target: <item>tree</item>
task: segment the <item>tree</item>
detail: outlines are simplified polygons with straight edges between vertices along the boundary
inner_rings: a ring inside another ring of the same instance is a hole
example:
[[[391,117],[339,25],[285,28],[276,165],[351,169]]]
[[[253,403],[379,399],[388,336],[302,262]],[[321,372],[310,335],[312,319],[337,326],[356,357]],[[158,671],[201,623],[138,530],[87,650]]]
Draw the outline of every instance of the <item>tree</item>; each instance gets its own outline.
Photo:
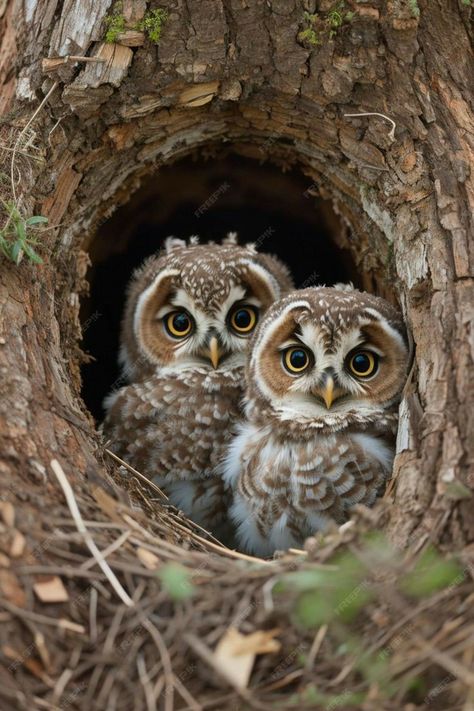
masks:
[[[98,225],[126,200],[144,175],[202,146],[230,143],[248,155],[254,150],[300,166],[351,227],[350,247],[367,288],[397,295],[414,339],[414,361],[402,406],[394,481],[388,496],[387,530],[398,548],[428,539],[456,550],[474,541],[472,509],[473,470],[472,265],[472,216],[474,212],[473,140],[472,6],[467,0],[407,0],[284,2],[188,0],[185,4],[164,0],[159,7],[137,2],[19,2],[0,4],[3,164],[0,189],[6,207],[2,235],[10,260],[3,259],[1,275],[0,347],[1,383],[0,427],[3,516],[26,540],[15,539],[23,561],[36,564],[35,545],[47,538],[49,512],[57,520],[70,514],[50,463],[58,460],[85,507],[92,512],[94,487],[105,475],[92,422],[80,401],[79,295],[84,287],[88,245]],[[22,598],[21,586],[10,569],[1,589],[17,607],[34,610],[32,597]],[[21,622],[9,609],[10,633],[21,636]],[[49,218],[48,227],[31,217],[39,216]],[[48,699],[59,703],[60,687]],[[28,704],[13,690],[11,699]],[[50,560],[47,546],[41,559]]]

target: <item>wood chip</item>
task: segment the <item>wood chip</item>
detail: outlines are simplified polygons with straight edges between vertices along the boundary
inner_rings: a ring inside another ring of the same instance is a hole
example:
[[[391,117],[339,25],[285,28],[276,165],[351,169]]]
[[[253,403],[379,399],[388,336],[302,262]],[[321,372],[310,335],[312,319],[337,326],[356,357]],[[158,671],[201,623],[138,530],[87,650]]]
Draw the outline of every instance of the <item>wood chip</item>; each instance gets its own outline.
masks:
[[[15,510],[11,502],[6,501],[4,502],[0,502],[0,514],[6,526],[12,528],[15,523]]]
[[[213,655],[216,666],[223,675],[236,687],[243,689],[248,686],[256,655],[277,652],[281,647],[280,642],[274,638],[279,633],[278,629],[256,631],[248,635],[243,635],[235,627],[230,627],[218,643]]]
[[[11,571],[5,568],[0,569],[0,592],[6,599],[8,601],[21,608],[24,608],[26,604],[26,595],[15,574]]]
[[[149,570],[155,570],[159,567],[160,559],[152,552],[148,550],[138,546],[137,551],[137,556],[144,566]]]
[[[10,560],[7,556],[2,553],[0,553],[0,568],[9,568],[10,566]]]
[[[18,558],[22,556],[25,548],[26,543],[26,539],[20,531],[16,530],[15,529],[14,533],[10,548],[10,556],[13,558]]]
[[[218,80],[204,83],[194,85],[184,90],[179,97],[178,102],[181,105],[189,107],[198,107],[209,103],[217,93],[219,86]]]
[[[121,517],[118,512],[119,502],[108,494],[102,487],[96,486],[91,490],[94,498],[101,509],[112,521],[119,523],[123,522]]]
[[[35,593],[41,602],[46,603],[55,603],[64,602],[69,599],[68,593],[61,579],[57,576],[54,576],[47,580],[39,582],[34,584],[33,587]]]
[[[124,45],[128,47],[133,47],[142,46],[145,41],[145,36],[143,32],[136,30],[128,30],[117,35],[117,43]]]

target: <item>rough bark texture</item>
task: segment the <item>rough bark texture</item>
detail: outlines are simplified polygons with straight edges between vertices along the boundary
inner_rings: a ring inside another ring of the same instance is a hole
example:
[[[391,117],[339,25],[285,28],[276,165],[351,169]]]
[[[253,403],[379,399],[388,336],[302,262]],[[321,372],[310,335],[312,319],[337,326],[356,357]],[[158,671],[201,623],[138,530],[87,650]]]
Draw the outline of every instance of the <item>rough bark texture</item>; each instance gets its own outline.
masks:
[[[385,292],[394,287],[412,333],[415,348],[414,365],[403,403],[388,527],[400,547],[427,536],[455,547],[474,541],[471,493],[474,488],[472,283],[474,191],[474,140],[473,81],[470,24],[474,10],[456,0],[418,0],[418,5],[404,0],[348,0],[346,4],[355,14],[329,37],[327,17],[335,3],[288,0],[163,0],[159,6],[170,11],[158,47],[142,36],[129,40],[134,46],[103,44],[109,0],[32,0],[0,4],[2,109],[6,122],[22,127],[55,80],[58,84],[33,126],[45,153],[47,169],[33,170],[34,180],[23,186],[28,209],[47,216],[53,229],[44,233],[44,266],[2,264],[0,287],[0,425],[2,498],[14,503],[20,527],[32,547],[41,522],[35,518],[35,507],[61,509],[63,500],[49,463],[58,458],[73,484],[100,467],[94,455],[97,439],[79,398],[79,297],[84,285],[87,251],[98,225],[132,194],[142,178],[163,164],[202,148],[214,156],[231,143],[234,151],[261,159],[262,152],[283,165],[298,164],[352,228],[347,242],[369,287]],[[319,45],[313,47],[297,37],[308,25],[303,10],[318,14]],[[41,61],[66,55],[97,56],[107,61],[50,65]],[[145,12],[145,3],[124,1],[123,13],[133,26]],[[345,114],[380,112],[396,123],[378,116],[349,117]]]

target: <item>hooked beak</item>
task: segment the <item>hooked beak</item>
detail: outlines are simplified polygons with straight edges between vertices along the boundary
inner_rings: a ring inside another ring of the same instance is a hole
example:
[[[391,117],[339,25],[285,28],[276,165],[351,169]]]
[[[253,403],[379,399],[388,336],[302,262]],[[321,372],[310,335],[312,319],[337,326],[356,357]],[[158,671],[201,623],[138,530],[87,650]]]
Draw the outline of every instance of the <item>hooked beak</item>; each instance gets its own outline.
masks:
[[[328,375],[324,389],[322,392],[322,396],[326,405],[327,409],[330,409],[334,400],[334,381],[332,377]]]
[[[218,340],[215,336],[211,336],[209,343],[209,349],[208,354],[211,362],[214,369],[217,369],[219,362],[221,353],[220,352]]]
[[[325,372],[323,375],[323,383],[314,391],[314,395],[323,400],[328,410],[331,408],[334,402],[347,395],[346,391],[336,384],[333,375],[329,372]]]

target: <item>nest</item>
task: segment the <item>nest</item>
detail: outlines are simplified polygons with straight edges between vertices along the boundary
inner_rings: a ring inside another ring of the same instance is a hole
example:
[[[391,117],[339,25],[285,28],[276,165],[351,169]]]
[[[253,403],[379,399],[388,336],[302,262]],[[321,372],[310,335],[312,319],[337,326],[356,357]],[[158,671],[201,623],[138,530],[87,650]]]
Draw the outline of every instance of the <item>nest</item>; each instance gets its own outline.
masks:
[[[11,504],[2,502],[3,532],[0,609],[2,666],[0,709],[196,710],[201,709],[350,709],[398,711],[405,709],[471,709],[474,702],[474,675],[471,670],[474,651],[474,588],[469,550],[456,562],[427,549],[427,542],[420,541],[416,551],[396,552],[378,532],[383,529],[386,505],[373,510],[357,509],[354,522],[323,537],[308,540],[305,550],[293,550],[272,561],[264,561],[227,549],[168,505],[161,492],[139,474],[115,465],[107,482],[92,472],[89,481],[74,482],[74,491],[58,462],[51,462],[51,479],[59,482],[54,505],[27,535],[15,528],[15,512]]]

